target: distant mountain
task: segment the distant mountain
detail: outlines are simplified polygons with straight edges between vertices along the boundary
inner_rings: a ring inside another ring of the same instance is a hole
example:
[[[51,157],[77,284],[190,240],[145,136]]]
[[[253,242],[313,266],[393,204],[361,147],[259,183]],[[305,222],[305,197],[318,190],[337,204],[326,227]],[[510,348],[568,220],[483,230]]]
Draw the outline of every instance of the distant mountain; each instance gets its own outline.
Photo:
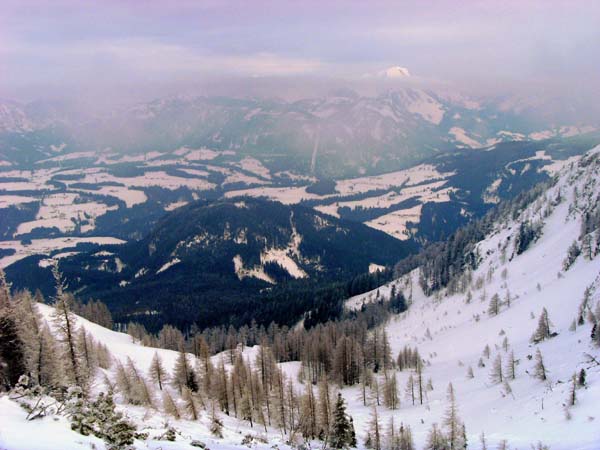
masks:
[[[393,84],[387,92],[367,97],[343,88],[328,96],[290,101],[275,99],[243,99],[227,97],[172,97],[145,103],[101,117],[79,115],[66,105],[40,103],[27,105],[0,103],[0,159],[20,163],[42,159],[58,153],[109,149],[126,154],[153,151],[172,151],[181,147],[233,150],[242,155],[256,157],[272,170],[294,170],[323,177],[336,177],[378,173],[402,168],[455,147],[479,148],[505,141],[570,136],[594,130],[599,124],[578,120],[571,114],[553,114],[559,107],[554,103],[536,103],[526,98],[476,99],[444,91]],[[384,72],[387,78],[407,77],[407,70],[401,67],[393,67]]]
[[[83,298],[94,297],[107,302],[119,320],[127,321],[132,317],[145,316],[154,323],[208,324],[248,321],[261,309],[255,303],[276,287],[280,293],[295,286],[309,286],[315,290],[320,284],[347,280],[376,268],[392,265],[417,248],[410,242],[401,242],[386,234],[361,224],[340,220],[301,206],[289,206],[257,199],[249,199],[242,201],[197,202],[166,215],[145,239],[118,246],[95,247],[90,251],[72,255],[66,254],[59,261],[70,289]],[[6,270],[15,288],[30,286],[32,276],[36,278],[36,285],[51,289],[49,265],[43,257],[35,256],[18,262]]]

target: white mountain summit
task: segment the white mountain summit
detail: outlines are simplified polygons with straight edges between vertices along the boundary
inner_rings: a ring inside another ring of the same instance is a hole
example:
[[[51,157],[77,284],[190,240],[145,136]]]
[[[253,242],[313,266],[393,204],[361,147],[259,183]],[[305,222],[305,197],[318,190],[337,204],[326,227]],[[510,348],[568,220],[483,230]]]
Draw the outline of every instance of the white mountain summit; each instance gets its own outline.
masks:
[[[378,77],[389,79],[393,79],[409,77],[411,76],[409,71],[407,68],[399,66],[392,66],[378,73]]]

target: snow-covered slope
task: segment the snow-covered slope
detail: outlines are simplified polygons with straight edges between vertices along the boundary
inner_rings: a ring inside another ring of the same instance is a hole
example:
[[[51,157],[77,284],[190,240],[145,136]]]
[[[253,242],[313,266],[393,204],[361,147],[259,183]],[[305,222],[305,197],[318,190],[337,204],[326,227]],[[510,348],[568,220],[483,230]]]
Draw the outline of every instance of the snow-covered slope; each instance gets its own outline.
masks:
[[[417,347],[425,362],[423,377],[432,382],[433,390],[426,390],[423,406],[404,400],[403,388],[412,370],[396,372],[402,400],[399,409],[392,411],[381,406],[378,411],[384,427],[390,418],[411,426],[417,448],[423,448],[432,423],[441,423],[447,406],[446,387],[451,382],[455,389],[460,417],[465,422],[469,448],[481,448],[478,437],[484,431],[489,448],[495,448],[505,439],[511,448],[528,448],[540,440],[554,450],[569,449],[595,450],[600,447],[599,405],[600,401],[600,365],[591,359],[600,360],[600,351],[590,340],[591,324],[587,319],[583,325],[575,324],[585,288],[590,288],[591,296],[589,303],[592,311],[598,311],[600,300],[600,254],[590,259],[580,254],[566,270],[564,262],[572,242],[579,239],[582,214],[594,207],[600,195],[600,151],[600,146],[560,172],[558,181],[516,218],[497,223],[492,233],[477,246],[480,260],[471,282],[461,293],[438,292],[430,297],[425,296],[419,285],[419,269],[378,290],[380,297],[389,296],[392,284],[402,290],[411,303],[408,311],[394,317],[384,325],[395,357],[404,346]],[[248,433],[264,435],[269,444],[252,444],[253,448],[288,448],[280,431],[273,428],[261,432],[236,419],[224,415],[224,438],[216,439],[210,436],[208,415],[204,412],[199,421],[175,420],[156,410],[147,411],[140,407],[119,405],[150,439],[136,442],[136,449],[187,449],[193,439],[202,440],[212,449],[240,448],[243,437]],[[69,430],[69,424],[62,418],[46,418],[32,423],[25,421],[25,413],[6,397],[0,397],[0,446],[3,450],[61,448],[103,448],[103,443],[94,438],[81,436]],[[125,363],[129,357],[146,374],[155,351],[160,354],[168,371],[173,371],[177,352],[143,347],[124,334],[113,332],[78,317],[78,325],[83,326],[96,340],[106,344],[113,356]],[[360,449],[368,426],[371,407],[363,406],[359,387],[340,389],[354,420]],[[541,237],[520,255],[515,253],[514,244],[520,223],[526,220],[543,224]],[[508,379],[508,385],[492,381],[489,373],[498,354],[505,365],[512,350],[517,361],[515,380]],[[531,340],[543,308],[547,310],[555,336],[534,345]],[[571,377],[582,369],[587,371],[586,385],[578,388],[576,404],[566,409]],[[536,349],[542,352],[549,378],[543,382],[533,376]],[[180,432],[177,442],[156,441],[151,438],[164,432],[167,422]],[[347,300],[347,308],[355,308],[376,298],[375,291]],[[296,380],[299,362],[280,364],[291,379]],[[488,312],[490,301],[496,293],[501,299],[500,312],[494,316]],[[244,349],[248,361],[254,361],[258,347]],[[47,319],[53,308],[41,305],[40,309]],[[93,390],[97,392],[104,388],[99,376]],[[489,357],[482,354],[486,345],[490,348]],[[216,365],[222,357],[217,354],[213,359]],[[48,435],[56,436],[49,443]],[[474,376],[468,377],[470,367]]]
[[[385,325],[394,355],[406,345],[418,348],[426,363],[425,376],[433,381],[434,390],[428,392],[425,406],[405,406],[393,414],[412,426],[416,442],[424,443],[426,431],[433,422],[441,423],[445,407],[446,386],[450,381],[454,384],[461,416],[466,424],[469,442],[474,443],[483,431],[492,447],[503,438],[517,448],[526,448],[540,440],[554,449],[596,449],[600,447],[599,405],[600,397],[600,368],[588,355],[598,358],[600,351],[590,341],[592,325],[588,322],[572,330],[586,287],[592,286],[592,305],[597,305],[600,298],[600,257],[588,261],[581,255],[566,272],[563,265],[569,246],[580,234],[582,212],[597,202],[599,193],[600,147],[588,153],[586,161],[592,161],[564,169],[557,184],[524,212],[520,218],[498,227],[494,233],[479,245],[479,252],[483,257],[472,278],[484,280],[479,289],[475,280],[468,303],[468,292],[451,295],[442,292],[428,298],[424,295],[418,283],[418,270],[393,283],[407,295],[412,292],[412,304],[408,310]],[[521,255],[511,254],[520,219],[528,218],[544,220],[543,234],[540,239]],[[509,380],[512,393],[508,394],[504,385],[491,382],[490,371],[498,354],[506,362],[512,350],[518,362],[516,380]],[[557,336],[535,345],[530,341],[543,308],[547,310]],[[571,419],[567,421],[565,412],[572,374],[587,370],[587,386],[577,391],[578,401],[570,410]],[[548,381],[542,382],[533,377],[534,357],[537,347],[542,353],[549,373]],[[498,315],[488,315],[489,302],[495,293],[503,302],[508,294],[512,298],[510,306],[502,306]],[[354,308],[376,297],[372,292],[348,300],[347,307]],[[560,192],[563,199],[546,219],[543,212]],[[348,394],[356,422],[362,425],[365,421],[356,419],[361,409],[353,399],[359,395]],[[399,386],[405,386],[409,373],[399,372]],[[389,296],[389,285],[378,290],[381,296]],[[492,350],[489,359],[481,355],[486,345]],[[466,377],[469,366],[473,368],[474,378]],[[391,412],[382,411],[384,424]],[[486,367],[477,367],[481,356]],[[508,352],[503,347],[504,337],[508,342]],[[508,244],[504,259],[502,248]]]

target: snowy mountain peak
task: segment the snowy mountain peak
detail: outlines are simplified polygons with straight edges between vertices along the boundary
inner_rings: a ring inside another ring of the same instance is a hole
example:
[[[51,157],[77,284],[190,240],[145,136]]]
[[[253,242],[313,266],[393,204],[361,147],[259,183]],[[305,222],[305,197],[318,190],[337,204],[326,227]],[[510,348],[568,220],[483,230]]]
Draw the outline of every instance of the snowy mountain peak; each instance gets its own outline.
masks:
[[[381,78],[394,79],[409,77],[411,76],[409,71],[407,68],[399,66],[392,66],[378,73]]]

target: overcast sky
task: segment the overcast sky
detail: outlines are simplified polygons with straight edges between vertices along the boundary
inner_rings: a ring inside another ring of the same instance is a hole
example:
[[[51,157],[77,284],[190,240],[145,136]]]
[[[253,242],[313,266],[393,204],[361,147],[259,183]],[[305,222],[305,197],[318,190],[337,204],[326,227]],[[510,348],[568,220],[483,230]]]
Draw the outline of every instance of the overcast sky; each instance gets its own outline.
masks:
[[[478,82],[488,85],[517,82],[571,84],[597,83],[600,76],[600,0],[428,1],[275,0],[271,1],[185,0],[158,1],[106,0],[3,0],[0,10],[0,97],[18,98],[109,90],[124,92],[129,90],[174,91],[197,82],[222,78],[287,78],[318,77],[358,79],[393,65],[406,66],[417,78],[464,83]]]

